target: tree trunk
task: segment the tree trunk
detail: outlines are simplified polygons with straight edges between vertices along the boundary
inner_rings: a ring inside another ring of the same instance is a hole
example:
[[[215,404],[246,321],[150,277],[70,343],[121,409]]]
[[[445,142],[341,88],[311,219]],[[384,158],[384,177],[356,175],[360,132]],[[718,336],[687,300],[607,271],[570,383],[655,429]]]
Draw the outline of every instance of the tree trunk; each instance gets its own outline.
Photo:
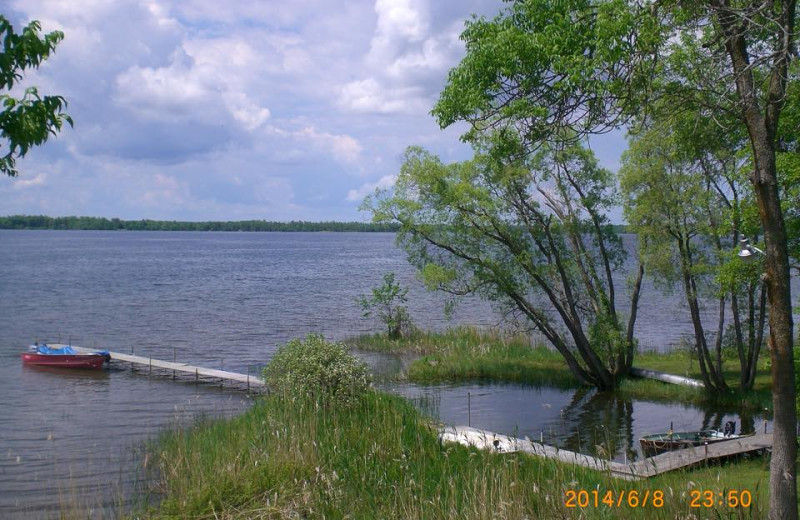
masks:
[[[798,518],[796,473],[797,443],[796,383],[794,371],[792,306],[790,291],[790,271],[786,230],[781,208],[775,160],[775,146],[780,115],[785,99],[789,62],[794,46],[796,0],[764,4],[768,16],[773,15],[776,33],[772,42],[774,53],[769,59],[768,84],[761,107],[744,28],[750,25],[739,19],[739,13],[722,0],[710,0],[713,13],[725,39],[725,48],[730,58],[744,122],[751,142],[754,162],[753,183],[766,245],[765,258],[765,282],[769,307],[769,321],[770,327],[768,343],[770,349],[774,419],[773,447],[770,476],[770,519],[793,520]]]
[[[624,362],[624,375],[627,376],[632,366],[635,348],[634,328],[637,316],[638,305],[644,273],[644,267],[642,263],[639,263],[636,280],[631,300],[631,309],[626,334],[627,350]]]
[[[715,368],[715,364],[711,357],[706,340],[701,318],[696,283],[691,272],[693,265],[689,237],[682,236],[677,239],[681,262],[681,268],[685,294],[689,308],[695,335],[696,349],[702,378],[707,391],[726,390],[727,386],[720,372]]]
[[[773,402],[773,448],[770,477],[770,519],[797,519],[797,485],[796,481],[797,433],[796,396],[793,351],[793,325],[790,289],[790,273],[786,231],[780,204],[778,185],[776,180],[775,155],[769,140],[765,139],[754,139],[756,172],[754,182],[766,246],[765,257],[765,281],[769,311],[769,329],[768,344],[770,348]]]

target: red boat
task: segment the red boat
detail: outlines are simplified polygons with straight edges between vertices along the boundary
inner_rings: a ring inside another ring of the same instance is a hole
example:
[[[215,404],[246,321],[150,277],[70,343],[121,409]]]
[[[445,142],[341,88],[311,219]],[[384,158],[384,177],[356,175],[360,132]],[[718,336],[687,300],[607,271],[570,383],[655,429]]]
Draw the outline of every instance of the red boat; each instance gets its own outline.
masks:
[[[30,352],[21,354],[23,363],[29,365],[53,367],[100,369],[104,363],[109,357],[106,352],[100,352],[88,354],[78,354],[75,350],[68,346],[62,348],[54,349],[49,347],[45,344],[37,345],[30,346]]]

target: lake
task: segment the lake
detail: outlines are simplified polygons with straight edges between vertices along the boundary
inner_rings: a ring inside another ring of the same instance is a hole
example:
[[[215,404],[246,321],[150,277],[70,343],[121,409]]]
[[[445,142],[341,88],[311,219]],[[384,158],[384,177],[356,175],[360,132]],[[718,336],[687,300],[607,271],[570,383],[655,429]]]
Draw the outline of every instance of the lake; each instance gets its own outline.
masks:
[[[335,339],[381,330],[380,322],[363,319],[355,299],[380,283],[383,274],[393,270],[401,283],[410,287],[408,308],[417,326],[439,330],[455,324],[502,325],[500,316],[485,302],[469,298],[459,305],[451,320],[445,319],[443,295],[425,292],[390,233],[214,233],[54,231],[0,231],[0,391],[4,398],[0,437],[0,510],[5,518],[42,518],[72,506],[109,512],[129,506],[135,491],[145,489],[140,469],[143,444],[168,427],[188,424],[200,415],[224,417],[241,413],[252,401],[246,393],[212,385],[197,385],[113,369],[95,374],[45,371],[23,367],[18,355],[34,340],[76,344],[182,361],[197,365],[254,373],[267,362],[279,344],[314,331]],[[510,434],[518,433],[565,446],[585,447],[605,440],[617,457],[635,457],[635,441],[641,433],[665,430],[665,418],[674,419],[676,429],[694,428],[736,417],[723,410],[702,410],[685,406],[622,402],[593,391],[566,391],[510,385],[438,385],[426,387],[394,383],[387,388],[406,396],[444,422],[474,426]],[[636,333],[643,348],[669,349],[692,332],[681,294],[664,296],[648,284],[643,292]],[[372,364],[391,365],[400,361],[372,356]],[[745,418],[745,424],[760,426],[761,416]]]

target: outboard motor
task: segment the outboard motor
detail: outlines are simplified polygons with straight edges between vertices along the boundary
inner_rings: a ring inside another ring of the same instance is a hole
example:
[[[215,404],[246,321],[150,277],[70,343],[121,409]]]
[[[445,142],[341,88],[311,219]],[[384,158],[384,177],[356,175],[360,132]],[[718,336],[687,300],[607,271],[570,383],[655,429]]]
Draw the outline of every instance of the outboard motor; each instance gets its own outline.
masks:
[[[735,421],[729,421],[725,423],[724,430],[723,432],[725,437],[733,436],[735,433],[736,428],[736,424]]]

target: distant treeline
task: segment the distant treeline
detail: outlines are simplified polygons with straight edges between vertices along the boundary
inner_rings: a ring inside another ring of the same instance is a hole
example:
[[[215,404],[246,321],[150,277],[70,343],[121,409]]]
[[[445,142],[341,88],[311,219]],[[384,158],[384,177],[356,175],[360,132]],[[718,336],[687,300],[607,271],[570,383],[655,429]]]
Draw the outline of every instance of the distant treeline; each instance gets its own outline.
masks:
[[[352,232],[393,232],[399,229],[398,224],[377,224],[357,222],[311,222],[301,221],[279,222],[260,220],[208,222],[195,222],[148,220],[123,220],[116,218],[111,219],[95,217],[57,217],[17,215],[13,216],[0,217],[0,229],[39,229],[62,230],[117,230],[140,231],[232,231],[258,232],[279,231],[283,232],[304,231],[312,232],[319,231]]]

